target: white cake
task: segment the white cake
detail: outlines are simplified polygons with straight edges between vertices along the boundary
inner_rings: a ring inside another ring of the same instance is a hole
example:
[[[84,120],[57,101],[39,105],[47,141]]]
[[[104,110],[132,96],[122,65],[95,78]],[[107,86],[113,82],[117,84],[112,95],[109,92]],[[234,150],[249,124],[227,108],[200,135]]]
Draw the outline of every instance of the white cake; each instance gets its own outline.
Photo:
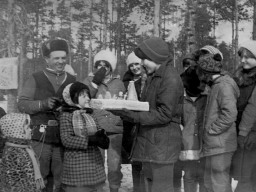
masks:
[[[143,102],[130,100],[126,100],[108,99],[91,99],[91,100],[90,104],[92,108],[101,109],[106,109],[121,110],[125,108],[125,109],[139,111],[149,111],[149,103],[147,102]]]

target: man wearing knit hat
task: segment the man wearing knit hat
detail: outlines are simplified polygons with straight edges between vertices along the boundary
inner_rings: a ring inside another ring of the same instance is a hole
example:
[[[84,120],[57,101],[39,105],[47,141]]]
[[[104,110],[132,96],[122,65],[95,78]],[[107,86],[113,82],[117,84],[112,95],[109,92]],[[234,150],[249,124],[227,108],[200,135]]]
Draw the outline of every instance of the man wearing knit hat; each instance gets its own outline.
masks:
[[[142,60],[141,64],[145,69],[148,76],[143,90],[141,96],[141,101],[145,101],[149,102],[150,109],[146,112],[139,112],[127,110],[124,110],[120,112],[116,111],[114,113],[118,114],[128,121],[136,123],[138,127],[134,145],[134,149],[132,152],[132,160],[142,162],[142,173],[145,184],[146,191],[154,191],[162,192],[173,191],[173,171],[174,163],[177,161],[181,147],[181,131],[179,126],[180,122],[183,91],[182,81],[179,75],[172,66],[172,60],[169,54],[168,44],[160,38],[156,37],[151,37],[140,44],[135,50],[135,55]]]
[[[228,192],[232,192],[232,189],[230,181],[230,169],[232,157],[237,147],[236,127],[235,123],[237,115],[237,108],[236,106],[237,100],[240,94],[239,89],[233,79],[227,73],[222,70],[222,62],[219,54],[211,55],[213,54],[207,54],[200,57],[198,63],[198,71],[199,79],[208,84],[211,88],[210,94],[208,95],[203,127],[203,142],[202,153],[205,158],[206,163],[205,165],[204,184],[208,191],[218,192],[223,191]]]
[[[63,149],[61,144],[59,130],[58,113],[55,109],[60,105],[62,98],[62,92],[65,86],[75,81],[75,77],[64,71],[69,51],[69,47],[65,39],[55,39],[47,41],[42,44],[41,52],[48,66],[43,71],[35,72],[26,82],[19,96],[18,107],[20,111],[31,115],[32,124],[33,130],[32,145],[39,158],[41,172],[46,184],[50,174],[50,172],[53,176],[54,186],[54,192],[58,192],[61,191],[61,177],[63,153]],[[51,191],[49,182],[45,191]]]
[[[117,98],[120,92],[125,93],[125,88],[123,82],[117,77],[113,74],[115,70],[117,62],[115,54],[109,50],[100,50],[94,57],[94,65],[95,71],[94,75],[86,78],[83,82],[85,84],[89,87],[92,98],[103,99],[111,99]],[[105,120],[106,118],[97,117],[99,124],[103,124],[103,128],[105,129],[110,140],[110,144],[107,150],[108,177],[110,192],[117,192],[121,185],[121,182],[123,175],[121,171],[121,155],[123,132],[123,128],[122,121],[120,117],[113,115],[111,112],[107,111],[103,115],[109,118],[109,124],[114,125],[114,124],[117,126],[107,126]],[[101,152],[104,154],[104,150]]]

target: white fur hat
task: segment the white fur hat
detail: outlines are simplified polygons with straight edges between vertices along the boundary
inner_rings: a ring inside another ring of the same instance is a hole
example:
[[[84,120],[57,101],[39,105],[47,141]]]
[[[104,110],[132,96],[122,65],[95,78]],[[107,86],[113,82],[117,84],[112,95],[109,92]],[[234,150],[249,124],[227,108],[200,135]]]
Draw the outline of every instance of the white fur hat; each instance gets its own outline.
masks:
[[[256,41],[254,40],[247,40],[249,41],[242,42],[240,48],[242,47],[247,49],[248,50],[256,57]]]
[[[134,52],[133,52],[129,54],[126,60],[126,62],[127,66],[128,66],[133,63],[141,63],[141,59],[140,58],[136,56]]]
[[[109,62],[112,68],[112,72],[113,71],[116,69],[117,59],[114,53],[109,50],[102,50],[96,54],[94,58],[94,65],[95,67],[95,63],[98,61],[104,60],[105,61]]]
[[[223,54],[219,51],[220,50],[215,47],[210,45],[207,45],[203,47],[199,50],[205,50],[214,55],[216,54],[220,54],[220,55],[223,61]]]

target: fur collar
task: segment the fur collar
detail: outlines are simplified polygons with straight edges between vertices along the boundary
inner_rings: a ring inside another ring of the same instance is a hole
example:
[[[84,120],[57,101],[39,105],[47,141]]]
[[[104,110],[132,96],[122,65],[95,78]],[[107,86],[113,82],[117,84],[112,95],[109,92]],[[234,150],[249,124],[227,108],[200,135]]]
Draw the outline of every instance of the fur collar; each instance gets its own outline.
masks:
[[[235,78],[235,80],[239,87],[240,86],[247,86],[255,83],[256,81],[256,67],[252,68],[253,69],[246,70],[241,67],[239,67],[236,72],[235,75],[234,80]]]

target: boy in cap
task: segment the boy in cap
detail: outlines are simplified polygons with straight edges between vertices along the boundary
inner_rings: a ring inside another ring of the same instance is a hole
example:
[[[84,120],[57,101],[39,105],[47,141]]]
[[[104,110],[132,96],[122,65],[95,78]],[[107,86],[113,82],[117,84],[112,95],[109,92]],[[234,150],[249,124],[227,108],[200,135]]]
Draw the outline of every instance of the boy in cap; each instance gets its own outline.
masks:
[[[180,124],[182,100],[183,94],[183,87],[181,79],[179,75],[172,66],[172,59],[169,53],[168,44],[160,38],[156,37],[151,37],[140,44],[134,51],[137,57],[139,57],[142,61],[141,63],[148,76],[141,97],[141,101],[145,101],[149,102],[150,109],[146,112],[137,112],[128,110],[118,111],[113,112],[123,117],[125,120],[136,123],[138,126],[138,130],[136,134],[134,150],[132,152],[132,160],[142,162],[142,173],[145,184],[146,191],[155,191],[162,192],[173,191],[173,171],[174,163],[177,161],[181,147],[181,131],[179,125]]]
[[[225,192],[232,192],[230,177],[230,169],[232,157],[237,147],[237,141],[235,121],[236,121],[237,113],[236,103],[240,93],[238,88],[235,82],[226,72],[222,70],[222,60],[219,54],[207,54],[200,57],[198,63],[198,69],[197,73],[200,80],[209,85],[211,88],[209,95],[208,94],[203,124],[203,144],[202,153],[206,160],[205,166],[204,183],[207,191],[218,192],[222,191]]]
[[[55,39],[47,41],[42,44],[42,54],[47,63],[46,69],[35,73],[27,80],[19,96],[18,107],[20,111],[31,115],[32,127],[33,128],[32,145],[40,161],[40,168],[43,177],[46,183],[50,172],[52,173],[53,177],[55,192],[60,192],[61,177],[63,153],[63,149],[60,140],[60,134],[58,118],[58,113],[55,109],[59,106],[62,98],[62,92],[65,86],[75,81],[75,77],[64,71],[69,51],[69,47],[65,39]]]
[[[3,153],[3,158],[0,164],[0,181],[1,191],[9,192],[10,191],[17,192],[15,191],[24,192],[41,192],[41,189],[44,188],[44,182],[39,169],[38,160],[31,146],[30,145],[31,141],[31,137],[30,118],[28,114],[15,113],[11,113],[4,116],[0,119],[0,128],[3,135],[6,139],[5,145]]]
[[[116,68],[117,61],[114,53],[108,50],[101,50],[95,55],[94,60],[94,65],[95,71],[94,75],[87,78],[82,82],[90,88],[90,93],[92,98],[103,99],[108,99],[117,98],[120,92],[125,93],[126,90],[122,81],[117,77],[113,74]],[[100,114],[107,117],[109,122],[106,122],[106,118],[101,118],[99,114],[97,118],[99,122],[106,131],[109,137],[110,141],[109,149],[108,147],[107,152],[108,177],[110,192],[117,192],[120,187],[123,175],[121,171],[121,161],[122,163],[121,152],[122,147],[123,129],[122,120],[117,116],[113,115],[111,112],[107,111],[103,112]],[[105,151],[102,151],[104,158],[105,156]]]

